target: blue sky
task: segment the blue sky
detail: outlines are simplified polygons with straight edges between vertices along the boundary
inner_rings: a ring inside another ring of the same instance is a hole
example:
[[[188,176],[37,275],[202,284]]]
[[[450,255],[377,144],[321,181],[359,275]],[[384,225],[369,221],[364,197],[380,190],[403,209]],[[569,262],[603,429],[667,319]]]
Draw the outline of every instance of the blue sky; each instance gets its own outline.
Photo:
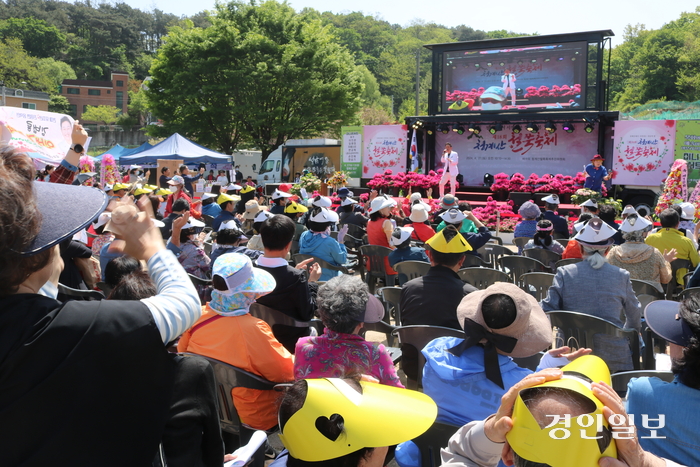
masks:
[[[504,0],[497,1],[469,2],[462,0],[439,0],[434,2],[423,0],[405,0],[401,2],[385,0],[355,0],[348,2],[321,0],[289,0],[290,5],[297,10],[307,7],[337,13],[355,11],[377,16],[391,23],[405,26],[416,20],[442,24],[449,27],[463,24],[478,29],[488,30],[503,29],[528,33],[551,34],[610,29],[617,35],[613,40],[614,45],[622,42],[622,35],[627,24],[644,24],[649,29],[655,29],[670,21],[678,18],[682,11],[694,11],[698,4],[698,0],[611,0],[553,1],[549,2]],[[138,0],[124,0],[131,6],[142,9],[158,8],[164,11],[178,15],[192,15],[204,9],[214,9],[215,0],[151,0],[149,4]]]

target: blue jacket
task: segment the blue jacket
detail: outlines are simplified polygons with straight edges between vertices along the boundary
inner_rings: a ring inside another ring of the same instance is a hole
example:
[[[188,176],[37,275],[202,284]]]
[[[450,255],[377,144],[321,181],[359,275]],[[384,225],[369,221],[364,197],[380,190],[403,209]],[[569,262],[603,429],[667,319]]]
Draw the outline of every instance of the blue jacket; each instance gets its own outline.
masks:
[[[221,207],[215,202],[213,203],[212,203],[202,207],[202,214],[210,216],[214,218],[216,218],[222,211]]]
[[[568,224],[565,218],[556,214],[552,211],[545,211],[544,215],[544,219],[551,221],[553,225],[553,232],[561,234],[568,238],[570,235]]]
[[[300,244],[299,254],[305,254],[312,255],[321,259],[333,265],[340,266],[347,262],[347,250],[345,246],[339,243],[333,238],[329,236],[315,235],[310,231],[305,231],[300,238]],[[327,269],[323,269],[322,275],[320,276],[319,281],[326,281],[341,274],[341,272]]]
[[[600,192],[602,187],[603,179],[605,177],[608,175],[607,169],[601,165],[597,170],[592,163],[585,166],[585,172],[591,176],[585,178],[584,187],[592,190]]]

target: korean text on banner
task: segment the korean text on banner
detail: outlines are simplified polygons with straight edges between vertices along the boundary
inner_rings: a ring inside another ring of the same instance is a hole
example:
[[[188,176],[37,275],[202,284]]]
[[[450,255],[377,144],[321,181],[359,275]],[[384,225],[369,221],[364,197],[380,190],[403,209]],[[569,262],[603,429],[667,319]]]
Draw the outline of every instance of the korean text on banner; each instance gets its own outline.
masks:
[[[74,121],[71,116],[42,111],[11,107],[0,107],[0,141],[30,156],[37,162],[37,166],[44,164],[58,165],[65,157],[68,150],[72,144],[71,134]]]
[[[384,172],[389,169],[394,173],[406,171],[406,161],[408,156],[407,131],[407,125],[373,125],[371,126],[364,126],[364,132],[363,145],[364,151],[363,156],[363,169],[362,178],[372,178],[375,174]]]
[[[358,126],[345,126],[341,128],[342,139],[341,154],[341,170],[347,173],[350,178],[360,178],[362,174],[362,127]]]
[[[615,184],[623,184],[657,186],[667,177],[668,171],[674,160],[674,151],[676,130],[674,120],[648,120],[646,121],[616,121],[614,129],[613,166],[614,171],[613,180]]]
[[[688,176],[687,180],[689,189],[695,187],[700,177],[700,121],[676,121],[675,151],[675,158],[687,160]]]

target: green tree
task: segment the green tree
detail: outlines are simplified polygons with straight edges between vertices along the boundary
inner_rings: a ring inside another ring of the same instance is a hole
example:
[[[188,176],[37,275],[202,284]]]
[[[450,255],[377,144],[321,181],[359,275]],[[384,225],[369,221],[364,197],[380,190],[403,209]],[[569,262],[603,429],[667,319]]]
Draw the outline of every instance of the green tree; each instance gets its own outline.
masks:
[[[147,94],[152,112],[165,122],[163,126],[150,129],[156,135],[168,135],[175,131],[228,153],[232,152],[242,140],[249,140],[262,151],[263,160],[287,139],[311,137],[328,130],[334,131],[354,117],[359,107],[363,87],[360,75],[347,51],[335,42],[331,30],[319,20],[304,14],[297,14],[289,5],[268,1],[259,5],[234,2],[218,6],[211,26],[205,29],[176,27],[171,30],[151,69],[152,79],[148,84]]]
[[[0,80],[4,82],[6,86],[18,88],[49,92],[55,90],[50,79],[38,70],[38,64],[39,60],[33,57],[29,56],[23,48],[20,39],[12,38],[0,42]]]
[[[51,58],[43,58],[37,61],[38,70],[52,81],[53,87],[52,93],[57,93],[64,79],[77,79],[76,73],[67,63]]]
[[[22,43],[24,48],[30,55],[41,58],[50,57],[54,56],[60,53],[66,44],[66,35],[57,28],[48,24],[44,21],[39,19],[28,17],[30,18],[10,18],[6,20],[0,21],[0,39],[15,38],[19,39]]]
[[[95,106],[90,106],[88,105],[85,112],[82,112],[81,121],[98,122],[102,122],[109,125],[115,123],[119,118],[121,112],[119,108],[112,106],[105,105]]]
[[[68,100],[65,96],[59,95],[51,95],[48,110],[51,112],[66,114],[70,113],[70,104]]]

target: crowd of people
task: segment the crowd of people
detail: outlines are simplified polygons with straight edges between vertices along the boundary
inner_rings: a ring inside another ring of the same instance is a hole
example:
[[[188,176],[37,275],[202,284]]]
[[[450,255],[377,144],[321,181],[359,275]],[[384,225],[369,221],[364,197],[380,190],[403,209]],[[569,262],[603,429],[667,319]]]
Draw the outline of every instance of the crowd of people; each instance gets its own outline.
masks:
[[[32,159],[8,147],[0,147],[0,311],[0,434],[7,442],[2,465],[220,466],[235,457],[220,427],[216,376],[207,358],[228,364],[277,384],[282,392],[234,386],[231,397],[242,426],[279,433],[285,448],[270,464],[276,466],[381,467],[394,457],[402,467],[422,465],[415,440],[437,422],[454,426],[454,435],[442,447],[443,466],[512,466],[700,466],[700,449],[692,409],[700,400],[700,301],[694,296],[677,301],[653,301],[644,314],[630,279],[682,284],[687,270],[698,264],[696,228],[680,223],[688,211],[664,210],[656,233],[650,220],[628,210],[619,228],[610,213],[593,205],[589,219],[580,218],[566,247],[555,240],[570,235],[557,213],[558,197],[546,197],[544,212],[533,202],[523,204],[516,236],[531,237],[521,250],[546,249],[565,256],[569,250],[582,261],[557,268],[546,297],[539,302],[515,283],[499,282],[481,290],[460,278],[462,265],[492,238],[488,229],[453,192],[443,196],[436,211],[417,193],[402,201],[372,192],[364,204],[344,187],[339,205],[322,195],[303,200],[282,186],[267,200],[249,186],[180,167],[177,174],[161,171],[161,189],[151,186],[140,170],[130,170],[125,180],[113,186],[73,186],[87,133],[76,123],[72,135],[73,145],[60,166],[37,177]],[[365,327],[389,319],[385,306],[350,268],[358,262],[345,244],[351,227],[371,244],[387,248],[386,274],[402,261],[426,262],[427,274],[404,282],[400,294],[401,325],[444,326],[464,333],[462,337],[439,337],[420,350],[403,345],[399,371],[385,345],[365,338]],[[611,373],[633,368],[631,344],[624,338],[599,334],[590,348],[573,349],[557,343],[547,310],[569,310],[603,318],[621,328],[640,330],[643,316],[652,332],[669,343],[674,382],[650,378],[633,379],[626,392],[627,407],[612,386]],[[101,289],[107,299],[80,302],[59,296],[59,286]],[[220,193],[196,199],[191,185],[201,176],[220,181]],[[256,317],[259,309],[272,309],[305,326],[279,326]],[[514,358],[539,357],[537,371],[518,366]],[[405,389],[401,376],[422,380],[422,391]],[[650,425],[646,417],[664,418],[666,426]],[[449,150],[442,159],[456,165],[457,154]],[[686,259],[685,267],[672,270],[669,262]],[[313,257],[294,264],[295,252]],[[443,179],[454,184],[455,170]],[[310,325],[318,316],[323,326]],[[555,436],[562,429],[572,436]]]

